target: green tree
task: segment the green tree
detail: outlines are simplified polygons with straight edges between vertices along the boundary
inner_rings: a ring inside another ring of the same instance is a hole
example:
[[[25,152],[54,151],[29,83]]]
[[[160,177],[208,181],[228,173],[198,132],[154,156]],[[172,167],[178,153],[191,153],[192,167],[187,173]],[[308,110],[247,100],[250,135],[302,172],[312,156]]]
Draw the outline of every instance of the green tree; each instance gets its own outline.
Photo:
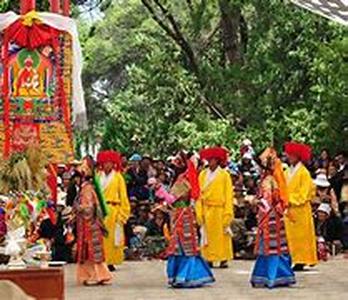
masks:
[[[248,1],[227,0],[211,1],[198,0],[186,1],[143,0],[139,1],[114,1],[112,6],[105,12],[105,18],[92,25],[85,47],[86,58],[85,81],[87,86],[94,86],[94,91],[87,95],[107,109],[102,122],[95,122],[105,134],[104,147],[118,147],[124,151],[140,150],[156,153],[168,153],[180,147],[197,148],[205,144],[221,143],[235,149],[243,137],[248,136],[255,140],[260,148],[270,143],[279,145],[289,138],[309,142],[318,147],[328,146],[333,150],[345,147],[347,133],[345,120],[347,116],[346,59],[346,46],[343,38],[347,31],[343,27],[278,0]]]

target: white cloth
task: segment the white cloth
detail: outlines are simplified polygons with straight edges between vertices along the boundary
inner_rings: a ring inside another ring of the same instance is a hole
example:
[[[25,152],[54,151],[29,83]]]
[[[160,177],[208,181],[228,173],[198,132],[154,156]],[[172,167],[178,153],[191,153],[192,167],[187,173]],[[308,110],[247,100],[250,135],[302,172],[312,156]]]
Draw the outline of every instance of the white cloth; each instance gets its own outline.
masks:
[[[114,244],[117,248],[118,247],[123,245],[123,230],[122,226],[118,223],[117,222],[115,229]]]
[[[287,179],[287,183],[290,183],[293,177],[301,166],[303,164],[300,162],[295,166],[290,166]]]
[[[221,168],[219,167],[218,167],[213,171],[212,172],[209,168],[207,171],[207,174],[206,179],[203,186],[202,190],[205,190],[210,184],[211,183],[213,182],[219,172],[220,172]]]
[[[202,225],[200,228],[201,239],[200,241],[201,247],[207,246],[208,244],[207,232],[206,231],[205,225]]]
[[[77,26],[74,20],[68,17],[57,14],[46,12],[38,12],[38,16],[44,24],[46,24],[56,29],[68,32],[72,36],[73,56],[73,68],[72,72],[73,88],[72,102],[73,118],[73,123],[75,127],[82,129],[87,129],[87,120],[83,89],[81,77],[83,60],[81,48],[78,36]],[[0,31],[2,31],[20,18],[20,15],[18,15],[13,12],[8,12],[0,15]]]
[[[115,171],[112,170],[109,174],[105,174],[103,171],[100,175],[100,182],[103,189],[105,189],[109,184],[112,180],[115,175]],[[106,200],[108,200],[107,198]]]

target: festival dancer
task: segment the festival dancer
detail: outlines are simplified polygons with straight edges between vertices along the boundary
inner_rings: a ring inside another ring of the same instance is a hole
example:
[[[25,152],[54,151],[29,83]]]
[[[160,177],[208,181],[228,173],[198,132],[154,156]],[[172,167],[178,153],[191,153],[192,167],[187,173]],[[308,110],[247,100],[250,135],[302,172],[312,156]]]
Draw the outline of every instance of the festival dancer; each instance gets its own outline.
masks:
[[[130,206],[125,181],[121,171],[121,156],[119,153],[112,151],[102,151],[97,156],[97,160],[98,164],[101,168],[100,177],[100,181],[104,196],[106,200],[108,214],[105,219],[105,225],[109,233],[107,237],[104,239],[104,243],[106,258],[106,262],[108,265],[110,271],[115,271],[115,265],[118,265],[122,263],[124,259],[124,245],[125,241],[124,232],[124,225],[127,221],[130,215]]]
[[[224,169],[221,166],[226,164],[227,158],[227,151],[219,147],[203,149],[200,153],[201,159],[208,161],[209,167],[201,172],[199,179],[200,184],[201,194],[196,204],[196,212],[198,224],[201,226],[202,238],[201,236],[202,253],[203,257],[214,267],[216,263],[222,268],[228,268],[228,261],[233,258],[232,245],[232,234],[230,226],[234,218],[233,204],[234,198],[234,190],[230,174]]]
[[[199,192],[198,174],[193,162],[189,160],[186,154],[180,152],[174,160],[176,175],[174,183],[168,193],[162,186],[156,190],[156,196],[165,200],[165,202],[173,207],[172,218],[171,235],[167,252],[168,257],[167,268],[168,281],[171,286],[177,288],[187,288],[200,287],[215,281],[212,273],[208,265],[201,256],[200,253],[196,228],[196,222],[193,205],[194,201],[198,198],[200,191]]]
[[[111,283],[112,276],[107,267],[105,260],[103,242],[103,236],[105,236],[106,232],[103,222],[103,218],[105,215],[101,203],[102,200],[96,191],[93,162],[90,158],[85,158],[80,168],[83,177],[79,196],[75,204],[77,232],[77,280],[79,284],[90,285],[107,284]]]
[[[260,157],[261,164],[264,170],[259,188],[258,228],[255,249],[257,255],[257,259],[252,273],[251,284],[255,287],[264,287],[273,288],[279,286],[287,286],[295,283],[295,278],[293,270],[291,268],[291,258],[288,250],[284,222],[283,217],[287,210],[288,204],[288,199],[285,175],[282,168],[282,164],[274,149],[269,148],[264,151]]]
[[[285,151],[287,155],[290,167],[286,174],[288,187],[289,199],[289,215],[293,218],[285,217],[285,224],[289,247],[291,256],[294,264],[294,270],[299,271],[303,270],[305,265],[311,266],[317,264],[317,256],[315,231],[311,205],[311,201],[314,197],[315,189],[312,179],[309,172],[306,168],[303,163],[309,161],[311,157],[311,148],[307,145],[289,142],[285,146]]]

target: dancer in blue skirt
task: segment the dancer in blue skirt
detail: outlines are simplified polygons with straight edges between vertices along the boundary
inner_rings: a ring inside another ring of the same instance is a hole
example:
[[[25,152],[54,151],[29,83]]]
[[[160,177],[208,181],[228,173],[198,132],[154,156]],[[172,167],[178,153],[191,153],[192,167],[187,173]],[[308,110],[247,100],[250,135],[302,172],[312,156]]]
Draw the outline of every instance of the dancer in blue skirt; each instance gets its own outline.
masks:
[[[295,277],[291,267],[291,258],[289,254],[286,237],[283,217],[286,212],[288,204],[285,177],[282,169],[282,165],[274,149],[268,148],[260,157],[261,162],[264,169],[263,177],[260,184],[259,195],[258,226],[258,230],[256,244],[256,249],[257,259],[252,274],[251,281],[252,287],[264,287],[273,288],[279,286],[288,286],[295,283]]]
[[[173,209],[171,218],[172,222],[171,229],[171,235],[167,252],[168,257],[167,268],[168,281],[171,286],[177,288],[190,288],[199,287],[214,282],[215,280],[209,266],[200,254],[198,242],[196,221],[194,212],[193,203],[199,196],[200,191],[199,187],[197,170],[192,161],[190,161],[185,153],[180,152],[173,162],[176,170],[176,177],[169,193],[162,188],[158,188],[156,193],[157,197],[164,199]]]

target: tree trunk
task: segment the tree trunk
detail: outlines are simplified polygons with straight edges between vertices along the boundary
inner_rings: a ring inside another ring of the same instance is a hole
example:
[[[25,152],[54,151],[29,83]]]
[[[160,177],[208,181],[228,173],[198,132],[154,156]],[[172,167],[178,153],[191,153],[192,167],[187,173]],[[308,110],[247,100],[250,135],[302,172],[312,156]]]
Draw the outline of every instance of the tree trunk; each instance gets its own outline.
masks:
[[[221,35],[223,50],[223,54],[225,58],[227,63],[231,64],[240,63],[242,60],[242,53],[239,29],[240,31],[241,11],[237,4],[232,4],[233,0],[219,0],[219,5],[221,16]]]

